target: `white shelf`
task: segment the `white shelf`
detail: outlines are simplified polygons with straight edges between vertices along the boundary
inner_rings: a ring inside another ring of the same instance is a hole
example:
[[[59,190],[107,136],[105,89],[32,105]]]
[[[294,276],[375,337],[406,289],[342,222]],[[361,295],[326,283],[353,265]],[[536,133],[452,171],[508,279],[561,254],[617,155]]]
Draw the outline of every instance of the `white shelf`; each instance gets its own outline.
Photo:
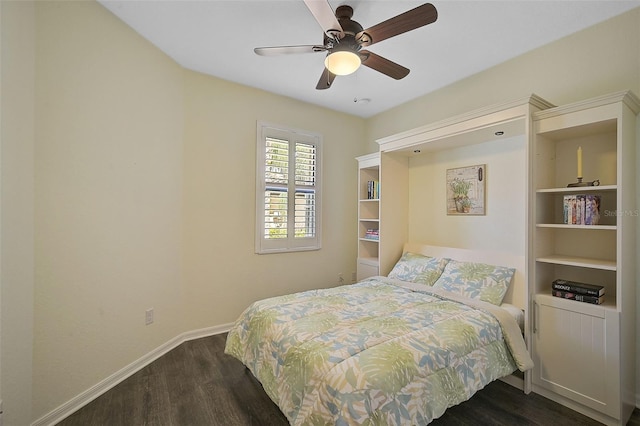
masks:
[[[562,309],[565,309],[597,317],[604,318],[606,310],[615,310],[615,302],[613,297],[608,297],[605,293],[605,299],[603,304],[594,304],[556,297],[550,294],[540,293],[535,296],[535,298],[537,303]]]
[[[379,263],[379,259],[376,257],[359,257],[358,260],[358,262],[364,264],[377,267]]]
[[[605,260],[588,258],[557,255],[549,255],[547,256],[543,256],[536,258],[536,262],[540,262],[554,264],[590,268],[595,269],[615,271],[617,270],[616,262],[611,260]]]
[[[617,191],[617,185],[603,185],[601,186],[570,187],[549,188],[537,189],[536,192],[539,193],[557,193],[561,194],[568,193],[573,193],[596,192],[602,192]]]
[[[367,238],[362,237],[358,239],[361,241],[364,241],[376,243],[379,243],[379,240]]]
[[[360,218],[359,221],[362,222],[378,222],[381,221],[377,218]]]
[[[593,230],[609,230],[609,231],[618,229],[616,225],[585,225],[563,224],[539,223],[541,224],[536,224],[536,227],[541,228],[545,228],[568,229]]]

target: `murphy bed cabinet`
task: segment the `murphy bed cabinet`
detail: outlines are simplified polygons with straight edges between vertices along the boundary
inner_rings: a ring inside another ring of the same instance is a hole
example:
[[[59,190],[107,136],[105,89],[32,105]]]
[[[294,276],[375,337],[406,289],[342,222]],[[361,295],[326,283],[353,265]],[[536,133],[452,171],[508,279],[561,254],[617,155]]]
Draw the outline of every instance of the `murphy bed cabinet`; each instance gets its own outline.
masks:
[[[379,275],[379,241],[380,207],[380,157],[379,153],[368,154],[357,158],[358,164],[358,226],[357,281],[373,276]]]
[[[374,265],[380,275],[387,275],[402,254],[404,244],[409,241],[435,245],[478,249],[505,250],[504,246],[497,244],[492,232],[500,231],[501,240],[508,240],[510,253],[528,260],[529,167],[532,112],[554,107],[536,94],[525,98],[490,106],[379,139],[379,152],[358,158],[359,171],[358,256],[358,279],[371,273],[370,266]],[[473,217],[448,216],[446,198],[446,169],[467,166],[484,163],[487,167],[488,211],[486,215]],[[514,303],[525,311],[525,340],[530,348],[529,291],[527,284],[512,292]],[[372,202],[367,199],[366,183],[373,175],[378,177],[381,187],[379,200]],[[514,380],[506,380],[528,393],[531,389],[530,372]],[[363,238],[367,229],[374,226],[379,228],[379,241],[375,243]],[[462,229],[480,229],[481,235],[475,235],[474,241],[462,240]],[[527,271],[521,279],[527,283]],[[507,193],[513,193],[513,197],[503,197]]]
[[[532,334],[532,354],[535,365],[532,377],[533,391],[607,424],[625,425],[635,407],[636,291],[636,227],[638,220],[638,206],[636,202],[636,174],[637,116],[640,109],[640,100],[630,92],[620,92],[578,103],[539,111],[533,114],[532,172],[530,237],[533,255],[529,262],[529,286],[533,303]],[[597,284],[605,286],[605,300],[603,304],[593,304],[551,296],[551,286],[555,278]],[[600,219],[597,225],[571,224],[564,216],[564,199],[571,196],[579,196],[600,204]],[[583,178],[585,182],[599,181],[599,186],[566,187],[577,180],[578,148],[581,148]]]

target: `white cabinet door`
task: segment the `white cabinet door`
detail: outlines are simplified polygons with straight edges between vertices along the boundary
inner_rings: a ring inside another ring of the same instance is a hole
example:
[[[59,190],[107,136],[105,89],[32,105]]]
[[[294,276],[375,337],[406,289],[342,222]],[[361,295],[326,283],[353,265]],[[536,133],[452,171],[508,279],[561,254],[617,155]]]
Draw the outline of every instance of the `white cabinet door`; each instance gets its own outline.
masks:
[[[364,261],[359,259],[357,266],[357,282],[370,277],[379,275],[379,270],[378,265],[375,265],[369,262]]]
[[[556,298],[545,295],[537,295],[533,341],[534,351],[534,361],[533,384],[615,418],[619,418],[620,391],[619,384],[619,340],[618,329],[619,315],[616,311],[584,303]]]

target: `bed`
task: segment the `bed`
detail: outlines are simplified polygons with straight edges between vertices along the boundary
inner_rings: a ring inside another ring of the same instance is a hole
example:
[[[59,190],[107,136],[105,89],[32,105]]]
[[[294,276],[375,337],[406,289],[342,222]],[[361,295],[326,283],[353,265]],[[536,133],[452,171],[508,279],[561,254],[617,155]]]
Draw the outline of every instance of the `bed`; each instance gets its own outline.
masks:
[[[388,276],[372,277],[351,285],[308,291],[257,301],[244,311],[229,331],[225,352],[239,359],[261,383],[266,393],[279,407],[292,425],[358,424],[375,425],[424,425],[441,416],[447,408],[465,401],[491,381],[510,375],[516,370],[525,371],[534,367],[523,340],[522,327],[517,318],[524,305],[523,259],[517,256],[411,244],[407,244],[400,259]]]

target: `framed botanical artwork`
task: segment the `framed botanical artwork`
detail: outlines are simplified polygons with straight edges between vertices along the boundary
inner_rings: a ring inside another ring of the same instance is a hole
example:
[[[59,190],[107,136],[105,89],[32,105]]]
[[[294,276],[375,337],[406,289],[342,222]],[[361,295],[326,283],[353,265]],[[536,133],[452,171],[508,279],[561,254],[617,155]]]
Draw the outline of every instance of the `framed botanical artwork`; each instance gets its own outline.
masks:
[[[485,215],[485,201],[486,165],[475,165],[473,166],[449,169],[446,172],[446,203],[448,215]]]

